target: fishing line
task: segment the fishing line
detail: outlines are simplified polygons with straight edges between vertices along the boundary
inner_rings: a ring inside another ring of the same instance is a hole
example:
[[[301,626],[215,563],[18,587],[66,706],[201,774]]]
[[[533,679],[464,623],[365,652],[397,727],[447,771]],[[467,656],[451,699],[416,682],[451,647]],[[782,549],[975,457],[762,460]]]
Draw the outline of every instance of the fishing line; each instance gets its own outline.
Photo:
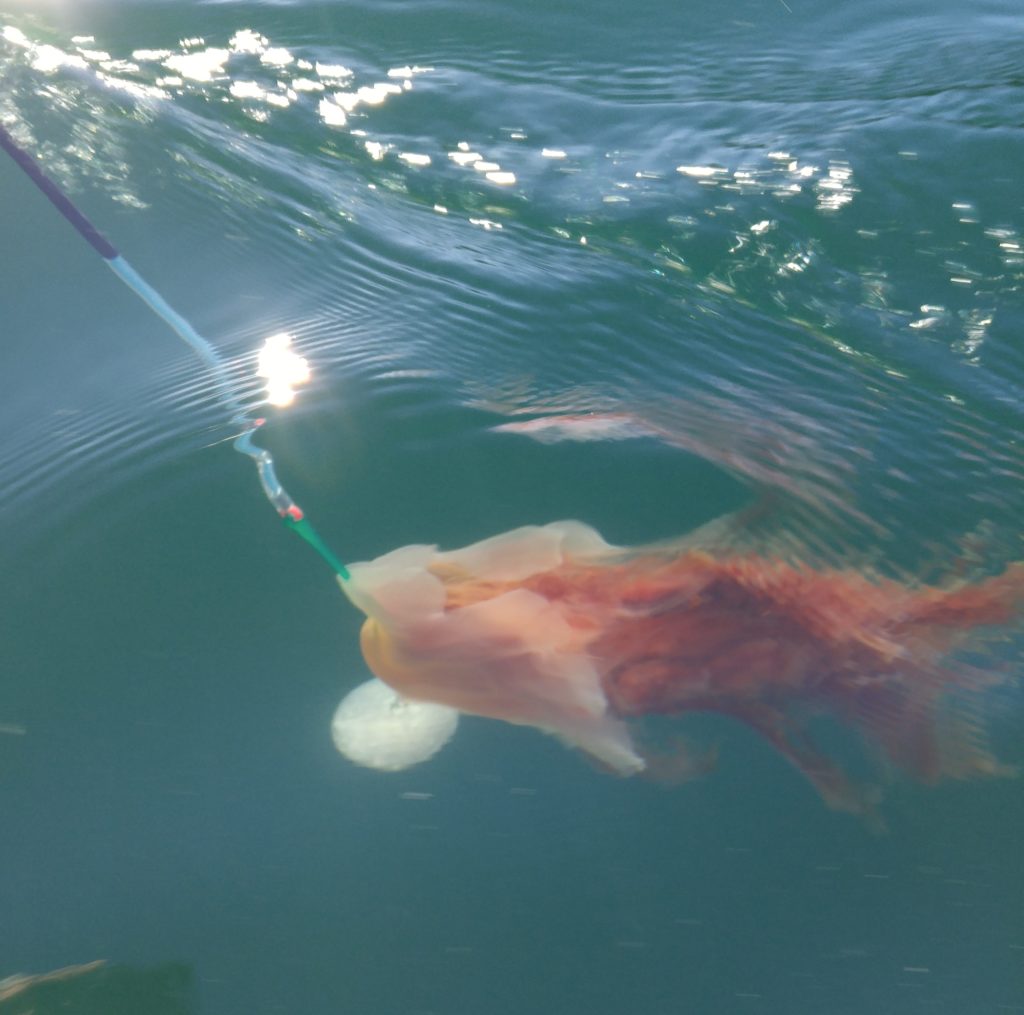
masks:
[[[0,145],[78,233],[102,258],[123,283],[130,289],[184,341],[204,364],[215,382],[217,400],[230,416],[231,423],[243,429],[233,443],[235,450],[253,460],[264,495],[288,527],[310,545],[342,580],[350,578],[348,569],[335,556],[279,481],[271,452],[254,443],[253,434],[266,422],[261,418],[252,419],[233,394],[225,364],[214,347],[146,281],[78,209],[57,185],[42,170],[35,159],[18,145],[4,127],[0,124]]]

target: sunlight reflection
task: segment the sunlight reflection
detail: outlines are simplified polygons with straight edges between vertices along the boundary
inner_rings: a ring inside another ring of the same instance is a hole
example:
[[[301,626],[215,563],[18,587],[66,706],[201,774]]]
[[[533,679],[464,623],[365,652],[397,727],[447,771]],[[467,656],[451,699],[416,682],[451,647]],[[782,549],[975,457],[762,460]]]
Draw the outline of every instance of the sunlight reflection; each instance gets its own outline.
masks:
[[[726,170],[722,167],[712,166],[688,165],[681,165],[676,167],[678,172],[684,175],[699,179],[713,177],[726,174]]]
[[[482,174],[490,182],[500,185],[511,185],[516,183],[517,178],[514,172],[503,170],[499,163],[486,159],[480,152],[473,150],[467,141],[459,141],[455,150],[448,153],[449,159],[457,165],[469,167]]]
[[[402,161],[411,166],[420,167],[431,165],[431,158],[428,154],[409,152],[400,152],[397,157]]]
[[[354,72],[349,68],[339,64],[332,64],[317,62],[314,68],[316,73],[321,79],[329,81],[346,81],[350,79],[354,76]]]
[[[229,44],[234,51],[239,53],[260,54],[269,44],[269,40],[261,34],[250,29],[241,29],[232,36]]]
[[[435,68],[411,63],[377,69],[367,81],[364,72],[331,59],[319,59],[299,46],[278,46],[267,34],[242,26],[211,45],[202,37],[180,39],[176,48],[136,48],[128,59],[107,50],[108,40],[80,34],[69,41],[70,53],[51,43],[35,43],[18,28],[6,26],[2,38],[22,51],[26,64],[49,75],[65,70],[93,72],[103,84],[140,98],[175,99],[179,94],[200,95],[210,100],[238,103],[247,117],[263,124],[293,107],[312,109],[322,126],[355,137],[373,161],[382,161],[389,152],[394,162],[413,171],[437,163],[440,152],[407,150],[397,142],[376,138],[369,126],[378,108],[414,89],[414,80]],[[826,167],[800,162],[798,155],[780,146],[734,166],[696,159],[674,166],[677,174],[711,190],[745,194],[770,193],[782,199],[809,192],[819,212],[835,213],[850,203],[857,192],[849,163],[833,159]],[[475,145],[464,139],[443,154],[454,171],[474,170],[473,178],[501,188],[516,185],[526,168],[504,166],[486,146],[498,142],[492,133]],[[635,167],[631,174],[640,187],[667,179],[668,166]],[[546,161],[566,162],[567,150],[549,143],[533,152]],[[1012,261],[1022,256],[1016,236],[1001,237],[1003,257]],[[529,135],[522,126],[500,128],[508,140],[525,141]],[[603,195],[603,203],[625,203],[621,195]],[[558,171],[578,173],[586,168],[575,164]],[[768,227],[759,224],[748,228],[752,237]]]
[[[849,203],[858,189],[852,185],[852,170],[847,162],[830,162],[827,176],[819,179],[816,184],[817,192],[817,200],[819,209],[826,211],[836,211]]]
[[[271,66],[280,67],[286,66],[294,62],[295,58],[288,50],[282,47],[270,47],[260,55],[261,63]]]
[[[273,406],[286,407],[293,403],[295,396],[295,388],[310,381],[311,372],[307,360],[291,350],[292,336],[284,331],[267,338],[258,355],[257,368],[257,375],[266,380],[267,401]]]
[[[347,122],[347,113],[330,97],[325,97],[320,100],[318,108],[319,115],[326,125],[339,127],[344,126]]]
[[[168,69],[174,71],[183,78],[199,82],[206,82],[225,74],[225,66],[230,56],[230,50],[212,47],[194,52],[171,55],[162,64]]]

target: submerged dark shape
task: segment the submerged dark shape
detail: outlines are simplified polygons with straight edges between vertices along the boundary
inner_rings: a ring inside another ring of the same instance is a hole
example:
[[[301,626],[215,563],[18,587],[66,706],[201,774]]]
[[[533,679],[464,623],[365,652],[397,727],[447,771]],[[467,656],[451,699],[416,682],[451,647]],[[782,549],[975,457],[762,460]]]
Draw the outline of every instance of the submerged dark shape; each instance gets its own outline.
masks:
[[[703,711],[734,717],[756,730],[807,777],[830,807],[870,816],[876,792],[856,784],[807,736],[807,718],[823,711],[850,725],[891,764],[924,782],[1009,773],[990,753],[978,711],[964,707],[968,698],[1001,678],[953,657],[978,632],[1014,623],[1024,605],[1024,564],[1014,564],[997,576],[942,585],[915,585],[838,568],[815,568],[742,550],[707,549],[694,537],[638,548],[614,547],[584,523],[568,521],[518,529],[448,553],[429,546],[408,546],[353,567],[343,590],[367,616],[360,641],[372,672],[409,698],[439,702],[473,714],[537,727],[586,752],[608,768],[624,776],[663,768],[667,762],[635,741],[631,719]]]
[[[104,959],[83,964],[63,967],[46,973],[30,975],[19,974],[0,979],[0,1014],[5,1015],[42,1015],[53,1012],[67,1012],[76,1015],[138,1015],[141,1011],[151,1015],[186,1015],[196,1010],[192,974],[186,966],[176,963],[166,963],[143,969],[108,964]]]

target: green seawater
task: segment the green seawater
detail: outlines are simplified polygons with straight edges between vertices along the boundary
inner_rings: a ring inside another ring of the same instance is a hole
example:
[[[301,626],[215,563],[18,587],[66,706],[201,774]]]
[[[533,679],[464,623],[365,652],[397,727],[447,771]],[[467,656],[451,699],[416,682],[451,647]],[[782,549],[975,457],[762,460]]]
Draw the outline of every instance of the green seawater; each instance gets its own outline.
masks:
[[[935,579],[964,565],[989,574],[1020,558],[1024,470],[1024,81],[1020,0],[814,3],[810,0],[621,4],[470,1],[0,3],[0,120],[147,279],[220,350],[247,406],[259,401],[253,354],[267,336],[286,329],[314,373],[291,409],[268,409],[261,433],[289,490],[344,561],[366,560],[412,542],[452,548],[522,525],[578,517],[622,545],[674,537],[767,496],[776,514],[769,548],[909,578]],[[203,366],[110,272],[8,159],[0,159],[0,474],[4,523],[0,562],[0,978],[106,959],[112,972],[95,988],[50,982],[34,1010],[105,1010],[386,1015],[839,1015],[1024,1011],[1024,801],[1015,779],[923,786],[895,777],[883,803],[886,835],[825,808],[808,785],[749,730],[700,716],[679,721],[721,749],[717,771],[677,789],[607,776],[539,732],[467,717],[449,746],[427,765],[389,776],[351,766],[332,747],[329,719],[343,694],[368,676],[358,648],[359,619],[320,560],[284,528],[264,499]],[[998,755],[1021,764],[1020,631],[989,646],[985,664],[1007,678],[987,702]],[[538,440],[515,426],[549,414],[628,420],[629,439]],[[846,730],[830,730],[838,750],[863,763]]]

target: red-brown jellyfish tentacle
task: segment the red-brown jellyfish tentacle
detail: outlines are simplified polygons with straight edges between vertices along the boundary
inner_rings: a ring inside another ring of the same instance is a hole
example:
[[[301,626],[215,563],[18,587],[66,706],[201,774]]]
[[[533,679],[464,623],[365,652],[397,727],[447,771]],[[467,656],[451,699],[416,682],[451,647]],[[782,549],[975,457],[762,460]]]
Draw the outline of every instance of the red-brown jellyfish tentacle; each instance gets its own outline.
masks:
[[[760,732],[809,779],[830,806],[871,816],[876,795],[852,782],[808,738],[800,721],[807,712],[825,711],[851,723],[896,766],[920,780],[1008,773],[988,751],[982,720],[956,697],[992,681],[992,675],[945,660],[948,653],[981,629],[1012,622],[1024,602],[1024,567],[1015,564],[1000,576],[947,588],[912,588],[893,581],[871,580],[853,572],[819,571],[749,556],[716,561],[691,551],[667,562],[634,562],[627,605],[594,642],[592,649],[602,662],[604,687],[614,710],[625,717],[707,710],[735,717]],[[673,571],[680,594],[673,596],[663,589],[665,573]],[[648,570],[653,579],[645,590],[643,577]]]
[[[903,657],[889,667],[862,668],[835,687],[834,703],[838,712],[880,745],[889,759],[901,769],[924,782],[934,783],[941,778],[966,778],[976,775],[1010,775],[1015,770],[998,762],[989,749],[983,716],[976,706],[978,693],[1006,678],[996,669],[973,666],[953,655],[954,650],[980,643],[990,631],[1004,630],[1019,617],[1024,601],[1024,565],[1014,563],[1001,574],[972,583],[961,582],[949,588],[929,587],[913,591],[900,612],[892,617],[888,632],[893,641],[906,647]]]
[[[876,809],[881,797],[880,787],[856,783],[814,743],[800,725],[789,719],[783,711],[766,705],[752,706],[733,711],[734,716],[745,722],[759,733],[808,780],[829,807],[865,818],[871,826],[881,831],[883,825]]]

